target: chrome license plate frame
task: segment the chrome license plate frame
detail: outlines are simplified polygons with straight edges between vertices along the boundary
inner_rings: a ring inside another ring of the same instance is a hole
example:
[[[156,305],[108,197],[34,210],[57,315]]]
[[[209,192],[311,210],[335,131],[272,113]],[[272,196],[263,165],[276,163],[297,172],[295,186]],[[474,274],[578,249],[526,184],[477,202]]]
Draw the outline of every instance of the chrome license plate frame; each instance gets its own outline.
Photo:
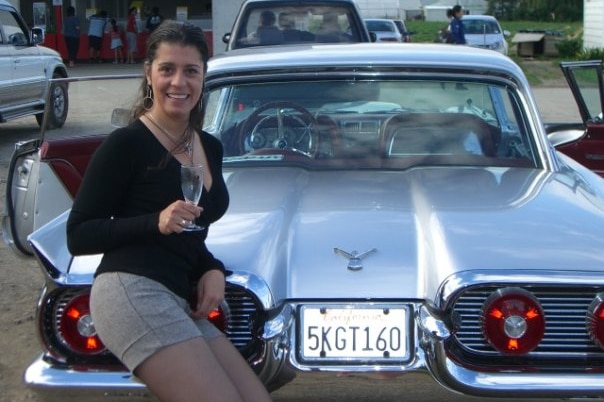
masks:
[[[305,304],[298,307],[297,353],[299,360],[310,365],[315,363],[340,365],[365,364],[398,365],[409,361],[411,357],[413,331],[411,307],[405,304]]]

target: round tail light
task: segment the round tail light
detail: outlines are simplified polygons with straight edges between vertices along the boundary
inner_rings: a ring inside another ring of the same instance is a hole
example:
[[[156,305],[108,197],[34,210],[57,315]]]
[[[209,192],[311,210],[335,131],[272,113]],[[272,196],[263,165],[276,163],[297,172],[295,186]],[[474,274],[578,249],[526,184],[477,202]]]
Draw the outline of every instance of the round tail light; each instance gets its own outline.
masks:
[[[587,330],[593,342],[600,348],[604,349],[604,293],[599,293],[592,302],[588,310],[587,319]]]
[[[528,353],[535,349],[543,338],[545,330],[545,319],[542,308],[538,300],[529,292],[520,288],[506,288],[498,290],[489,296],[484,304],[481,317],[483,334],[489,343],[498,351],[505,354],[519,355]]]
[[[90,315],[89,298],[89,293],[82,293],[75,296],[65,304],[62,313],[58,318],[58,333],[63,345],[72,351],[77,353],[90,355],[99,354],[106,350],[105,345],[100,341]]]

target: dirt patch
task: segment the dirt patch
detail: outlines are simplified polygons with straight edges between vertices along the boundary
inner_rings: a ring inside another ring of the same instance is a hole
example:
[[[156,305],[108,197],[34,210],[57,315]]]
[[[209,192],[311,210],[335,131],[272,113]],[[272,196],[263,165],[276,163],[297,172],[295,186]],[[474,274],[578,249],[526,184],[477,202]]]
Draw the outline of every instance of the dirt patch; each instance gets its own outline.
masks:
[[[545,87],[566,87],[568,86],[561,69],[558,60],[539,60],[531,58],[518,59],[517,62],[524,72],[528,80],[532,86]]]

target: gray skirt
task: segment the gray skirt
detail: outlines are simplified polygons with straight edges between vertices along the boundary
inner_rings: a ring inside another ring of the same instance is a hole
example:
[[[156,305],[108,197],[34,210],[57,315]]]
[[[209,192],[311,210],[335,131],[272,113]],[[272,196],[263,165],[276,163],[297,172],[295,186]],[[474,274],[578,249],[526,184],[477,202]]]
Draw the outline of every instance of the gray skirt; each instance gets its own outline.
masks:
[[[197,337],[212,338],[225,335],[207,320],[193,320],[190,315],[191,310],[187,301],[178,296],[161,284],[145,277],[121,272],[102,273],[95,278],[92,288],[90,301],[91,315],[98,335],[107,348],[132,371],[142,362],[162,348]]]

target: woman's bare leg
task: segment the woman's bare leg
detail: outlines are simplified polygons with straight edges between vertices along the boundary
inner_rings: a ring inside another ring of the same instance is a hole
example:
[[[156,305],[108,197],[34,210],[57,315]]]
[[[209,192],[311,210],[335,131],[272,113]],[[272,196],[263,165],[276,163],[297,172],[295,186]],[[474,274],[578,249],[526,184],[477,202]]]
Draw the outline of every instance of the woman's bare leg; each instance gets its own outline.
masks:
[[[227,374],[226,370],[240,371],[240,368],[224,368],[223,362],[217,359],[215,354],[221,351],[212,351],[205,338],[199,337],[163,348],[143,362],[136,368],[135,373],[162,402],[240,402],[244,400],[238,391],[239,385],[233,384],[230,374]],[[264,399],[256,399],[257,402]]]
[[[226,337],[222,336],[206,340],[219,363],[230,378],[231,381],[237,389],[239,394],[245,402],[267,402],[272,400],[266,389],[257,376],[242,357],[238,350],[234,346]]]

